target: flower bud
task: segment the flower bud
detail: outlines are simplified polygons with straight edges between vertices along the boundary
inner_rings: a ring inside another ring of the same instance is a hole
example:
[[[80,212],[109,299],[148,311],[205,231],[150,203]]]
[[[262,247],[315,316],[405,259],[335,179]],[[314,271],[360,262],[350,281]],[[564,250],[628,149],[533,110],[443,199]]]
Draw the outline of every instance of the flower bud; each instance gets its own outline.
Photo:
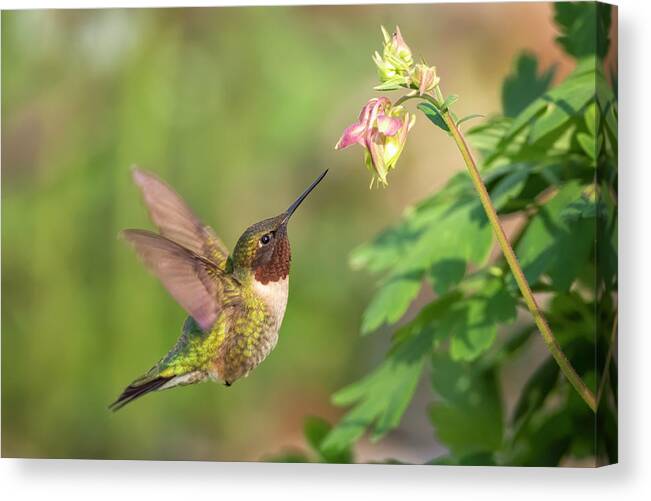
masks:
[[[413,60],[411,50],[405,42],[401,34],[399,27],[396,26],[396,30],[390,38],[386,30],[383,26],[381,27],[385,43],[385,51],[388,51],[394,55],[408,66],[413,65]]]
[[[430,91],[436,87],[440,80],[436,73],[436,67],[431,67],[421,63],[422,64],[416,64],[411,74],[411,83],[417,87],[420,95]]]
[[[411,51],[403,39],[398,26],[394,35],[389,35],[385,28],[381,27],[384,40],[384,44],[382,56],[376,51],[372,58],[378,69],[379,80],[384,84],[380,87],[385,90],[401,86],[408,86],[410,82],[409,78],[409,74],[413,65],[413,60]]]

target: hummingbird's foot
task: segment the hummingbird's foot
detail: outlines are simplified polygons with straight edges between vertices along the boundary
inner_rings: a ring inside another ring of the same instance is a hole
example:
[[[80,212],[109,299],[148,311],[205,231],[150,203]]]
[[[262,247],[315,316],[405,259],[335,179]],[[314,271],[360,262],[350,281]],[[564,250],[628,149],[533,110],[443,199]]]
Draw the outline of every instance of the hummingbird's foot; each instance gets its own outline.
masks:
[[[224,383],[226,387],[230,387],[231,385],[231,383],[227,381],[224,382]]]

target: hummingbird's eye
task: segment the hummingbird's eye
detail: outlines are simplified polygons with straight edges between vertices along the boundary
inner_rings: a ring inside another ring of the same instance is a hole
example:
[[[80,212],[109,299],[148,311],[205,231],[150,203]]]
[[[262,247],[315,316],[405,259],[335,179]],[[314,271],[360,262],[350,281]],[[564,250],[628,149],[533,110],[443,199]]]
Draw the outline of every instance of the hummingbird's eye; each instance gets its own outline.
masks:
[[[270,242],[271,238],[269,234],[265,234],[260,238],[260,242],[262,245],[266,245]]]

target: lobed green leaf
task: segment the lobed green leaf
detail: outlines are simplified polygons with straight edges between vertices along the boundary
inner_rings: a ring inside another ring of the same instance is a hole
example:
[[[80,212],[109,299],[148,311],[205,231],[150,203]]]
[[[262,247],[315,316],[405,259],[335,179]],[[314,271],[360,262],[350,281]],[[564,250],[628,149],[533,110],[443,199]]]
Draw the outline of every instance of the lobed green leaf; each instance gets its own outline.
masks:
[[[322,450],[330,454],[343,450],[362,437],[367,429],[372,429],[372,440],[378,440],[389,431],[399,425],[402,416],[412,398],[421,374],[425,360],[430,353],[435,333],[436,318],[447,309],[449,303],[459,298],[455,295],[448,295],[426,306],[414,320],[399,330],[396,334],[393,346],[384,362],[372,372],[359,381],[344,388],[333,395],[333,404],[341,406],[354,405],[327,436],[322,444]]]
[[[385,323],[391,324],[397,322],[405,313],[421,288],[421,279],[418,275],[394,277],[379,289],[365,310],[362,319],[361,334],[367,334],[374,331]]]
[[[552,81],[555,71],[553,67],[538,76],[538,61],[535,55],[524,52],[516,59],[514,71],[504,80],[502,88],[502,103],[503,115],[507,117],[515,117],[526,108],[529,104],[542,95],[547,91]]]
[[[432,285],[433,290],[440,295],[448,292],[462,280],[466,272],[466,260],[458,258],[445,258],[434,262],[427,272],[427,277]]]
[[[502,443],[503,431],[501,398],[496,374],[493,370],[483,371],[469,364],[456,362],[445,354],[435,353],[432,358],[432,386],[441,399],[431,406],[430,417],[437,436],[450,450],[455,457],[460,457],[499,450]]]
[[[604,58],[608,51],[609,45],[609,32],[611,21],[611,6],[594,2],[559,2],[554,4],[555,13],[554,20],[561,33],[556,40],[567,53],[577,59],[591,55],[596,55],[600,58]]]
[[[365,334],[372,332],[385,323],[392,324],[401,318],[419,292],[423,278],[428,278],[436,292],[445,293],[463,278],[468,263],[480,264],[487,258],[492,242],[492,232],[479,201],[475,198],[472,185],[464,172],[450,180],[446,187],[435,196],[425,200],[409,211],[400,223],[382,234],[369,244],[363,245],[352,254],[351,261],[356,267],[364,267],[371,271],[391,270],[389,276],[373,298],[363,315],[361,331]]]
[[[325,438],[330,433],[332,426],[327,421],[319,417],[309,416],[304,420],[304,434],[309,445],[317,455],[322,462],[331,463],[342,463],[344,464],[352,462],[352,453],[350,448],[344,448],[340,450],[332,451],[323,451],[322,444]]]
[[[474,360],[492,345],[496,337],[499,324],[511,322],[516,318],[516,302],[503,286],[501,280],[491,278],[482,283],[481,288],[474,294],[452,305],[442,318],[441,323],[439,327],[441,334],[451,338],[449,350],[450,356],[453,360]]]
[[[559,291],[567,291],[589,256],[594,242],[595,222],[594,218],[567,218],[565,210],[582,197],[583,186],[578,181],[573,181],[561,187],[556,195],[533,217],[516,248],[516,253],[519,258],[526,278],[533,286],[544,273],[549,276],[553,288]]]

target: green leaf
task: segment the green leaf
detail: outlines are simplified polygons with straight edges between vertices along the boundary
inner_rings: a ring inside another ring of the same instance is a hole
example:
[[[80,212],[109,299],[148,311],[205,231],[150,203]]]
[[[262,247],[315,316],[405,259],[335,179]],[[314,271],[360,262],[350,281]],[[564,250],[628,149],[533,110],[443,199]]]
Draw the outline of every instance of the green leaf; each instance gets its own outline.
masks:
[[[440,108],[441,112],[444,112],[448,110],[451,105],[458,101],[459,97],[458,95],[452,94],[447,97],[443,103]]]
[[[363,314],[361,331],[363,335],[374,331],[384,323],[392,324],[398,321],[402,317],[409,307],[414,298],[418,295],[421,287],[421,278],[418,275],[404,276],[391,279],[378,290]]]
[[[589,57],[578,62],[574,71],[564,82],[552,89],[526,107],[514,120],[505,136],[505,141],[511,140],[527,124],[531,125],[528,143],[533,143],[548,134],[567,124],[569,120],[578,115],[583,108],[595,94],[595,82],[596,62],[594,58]],[[504,148],[504,143],[499,147]]]
[[[338,391],[333,397],[333,403],[340,406],[354,405],[328,435],[322,444],[322,450],[330,454],[346,449],[363,435],[367,428],[372,428],[372,440],[378,440],[389,431],[399,425],[402,416],[410,402],[421,374],[426,356],[430,353],[434,335],[433,320],[441,311],[441,306],[437,301],[426,307],[412,322],[399,330],[396,334],[397,340],[383,363],[372,372],[359,381]],[[442,303],[446,304],[450,299],[446,298]]]
[[[522,53],[516,61],[514,71],[505,80],[502,87],[502,107],[504,116],[515,117],[527,107],[532,102],[546,92],[553,78],[555,71],[554,67],[549,69],[538,77],[538,61],[535,55],[528,53]]]
[[[402,87],[402,85],[404,82],[402,78],[393,81],[389,80],[372,88],[378,91],[385,91],[396,90]]]
[[[505,462],[512,465],[525,466],[556,466],[569,449],[573,436],[577,431],[571,417],[564,406],[551,413],[540,413],[529,420],[524,428],[518,431],[516,442],[516,446],[505,454]]]
[[[510,172],[499,181],[495,185],[490,191],[491,199],[496,209],[500,211],[511,202],[517,198],[524,188],[530,173],[530,169],[528,165],[522,164],[517,164],[509,167]]]
[[[604,141],[604,136],[602,133],[601,115],[599,107],[595,99],[586,108],[584,115],[584,120],[588,133],[583,132],[577,133],[577,140],[584,151],[592,161],[591,163],[593,167],[596,167],[596,161],[602,148]]]
[[[585,123],[590,135],[595,136],[597,132],[598,125],[599,119],[599,109],[596,102],[592,102],[586,109],[584,116]]]
[[[424,272],[437,262],[443,260],[456,259],[480,264],[487,258],[492,242],[492,230],[466,173],[460,173],[451,180],[445,188],[433,197],[420,204],[410,216],[411,225],[421,231],[405,250],[399,261],[395,264],[394,273],[411,273],[417,271]]]
[[[617,139],[618,135],[617,122],[618,118],[617,105],[617,98],[613,90],[609,84],[602,70],[597,72],[596,81],[597,97],[596,101],[598,106],[595,111],[596,115],[595,124],[604,124],[597,128],[595,134],[598,138],[598,143],[606,142],[609,148],[608,152],[613,159],[617,159],[618,143]],[[586,116],[586,121],[591,118]]]
[[[356,249],[351,256],[351,265],[356,268],[365,268],[373,272],[391,270],[391,277],[387,283],[391,285],[391,279],[403,279],[418,280],[434,267],[434,273],[440,273],[444,268],[435,266],[437,262],[453,260],[480,264],[487,258],[492,242],[492,231],[467,174],[461,173],[452,178],[443,190],[408,210],[400,223],[384,232],[373,241]],[[377,309],[368,314],[368,320],[364,322],[372,330],[384,321],[380,309],[394,297],[390,290],[377,298]],[[412,293],[412,299],[418,291],[401,283],[399,287]],[[401,303],[403,313],[408,304]],[[454,273],[450,278],[456,280]]]
[[[587,154],[589,158],[593,160],[593,166],[597,167],[595,162],[597,153],[596,148],[595,137],[584,132],[577,134],[577,139],[583,151]]]
[[[575,180],[561,187],[556,195],[533,217],[517,247],[516,252],[526,277],[531,285],[535,284],[543,274],[547,274],[551,280],[553,288],[559,291],[567,291],[589,256],[594,242],[595,220],[588,218],[575,219],[563,217],[564,210],[581,197],[583,186]]]
[[[594,456],[599,443],[603,443],[604,437],[595,434],[595,416],[577,393],[569,385],[564,377],[559,377],[555,362],[550,358],[538,370],[527,384],[524,391],[533,390],[524,401],[524,409],[520,408],[516,420],[511,439],[500,454],[508,464],[514,464],[526,466],[555,466],[567,455]],[[554,300],[551,309],[562,308],[566,314],[565,318],[555,315],[552,321],[557,327],[562,326],[569,335],[559,340],[564,350],[587,385],[593,389],[596,385],[594,366],[595,362],[594,341],[594,324],[590,326],[585,325],[585,318],[593,318],[594,311],[578,294],[557,295],[558,301]],[[589,336],[582,335],[573,336],[577,328],[592,332]],[[581,303],[585,313],[581,314],[574,308]],[[560,331],[555,328],[555,334]],[[568,343],[570,337],[574,340]]]
[[[451,259],[442,259],[434,263],[430,268],[427,275],[432,284],[433,290],[439,294],[443,294],[447,292],[461,281],[465,275],[466,267],[466,262],[462,259],[449,258]]]
[[[602,182],[599,191],[599,203],[600,209],[598,212],[600,218],[597,225],[597,275],[599,283],[605,285],[608,289],[615,288],[618,276],[618,256],[617,252],[618,246],[618,224],[617,219],[618,215],[616,201],[608,195],[609,186],[607,182]]]
[[[456,123],[457,127],[458,127],[463,123],[470,120],[477,118],[485,118],[485,116],[480,114],[471,114],[459,119]]]
[[[518,426],[522,419],[527,418],[532,412],[540,407],[554,387],[558,380],[559,370],[558,363],[552,358],[550,358],[540,366],[529,379],[525,385],[521,393],[511,421]]]
[[[488,255],[492,241],[492,233],[479,202],[472,201],[452,207],[441,206],[430,212],[432,220],[420,237],[407,251],[403,258],[395,267],[397,272],[404,273],[416,270],[427,270],[435,263],[442,260],[457,259],[468,261],[478,264],[484,262]]]
[[[497,147],[502,141],[512,122],[512,119],[501,116],[493,116],[480,125],[473,127],[466,132],[466,136],[472,146],[480,152],[483,157],[487,157],[496,150]]]
[[[495,340],[499,324],[514,321],[516,314],[516,306],[514,298],[504,288],[501,281],[496,279],[488,279],[476,293],[465,300],[455,303],[446,313],[439,328],[442,335],[446,335],[451,337],[449,352],[452,360],[472,360],[476,358],[489,348]]]
[[[351,253],[350,264],[353,269],[366,269],[371,272],[377,272],[384,271],[391,268],[398,263],[405,254],[407,250],[418,237],[422,230],[411,224],[409,220],[406,220],[384,231],[371,242],[361,245]]]
[[[527,343],[532,335],[537,332],[537,328],[533,325],[529,324],[511,333],[504,343],[501,347],[498,357],[500,360],[504,360],[517,354]]]
[[[430,121],[443,130],[449,133],[449,128],[443,119],[441,114],[437,108],[428,102],[418,104],[417,108],[421,110],[427,117]]]
[[[352,454],[350,448],[346,448],[334,452],[322,451],[322,445],[323,441],[333,427],[328,422],[323,419],[318,417],[310,416],[305,419],[304,424],[304,434],[310,446],[323,462],[330,463],[352,463]]]
[[[592,2],[559,2],[554,4],[555,13],[554,20],[561,34],[555,39],[567,53],[577,59],[590,55],[596,55],[603,60],[608,51],[609,45],[609,33],[611,21],[611,5]]]
[[[594,219],[597,215],[598,210],[606,210],[597,204],[595,199],[591,199],[582,194],[579,198],[573,201],[565,208],[561,211],[561,218],[567,221],[575,221],[582,218],[595,220]]]
[[[440,397],[440,401],[434,404],[430,411],[430,417],[437,436],[451,451],[458,458],[466,456],[498,450],[502,443],[503,430],[501,398],[499,392],[497,375],[491,370],[483,371],[471,365],[453,361],[446,354],[435,353],[432,359],[432,386]]]
[[[569,358],[568,350],[571,344],[580,341],[587,343],[594,343],[597,325],[594,305],[588,303],[575,291],[555,294],[547,308],[547,316],[550,323],[555,326],[554,334]],[[581,353],[585,357],[592,369],[594,366],[594,353]],[[571,361],[576,364],[577,359]]]
[[[321,418],[313,416],[308,416],[304,422],[304,434],[308,443],[316,453],[320,453],[320,447],[321,443],[332,427],[328,422]]]
[[[583,82],[574,87],[570,93],[556,99],[549,97],[543,111],[534,122],[531,127],[528,139],[529,143],[533,143],[564,126],[569,124],[570,120],[579,115],[583,106],[594,96],[594,88],[584,84],[588,82]]]

